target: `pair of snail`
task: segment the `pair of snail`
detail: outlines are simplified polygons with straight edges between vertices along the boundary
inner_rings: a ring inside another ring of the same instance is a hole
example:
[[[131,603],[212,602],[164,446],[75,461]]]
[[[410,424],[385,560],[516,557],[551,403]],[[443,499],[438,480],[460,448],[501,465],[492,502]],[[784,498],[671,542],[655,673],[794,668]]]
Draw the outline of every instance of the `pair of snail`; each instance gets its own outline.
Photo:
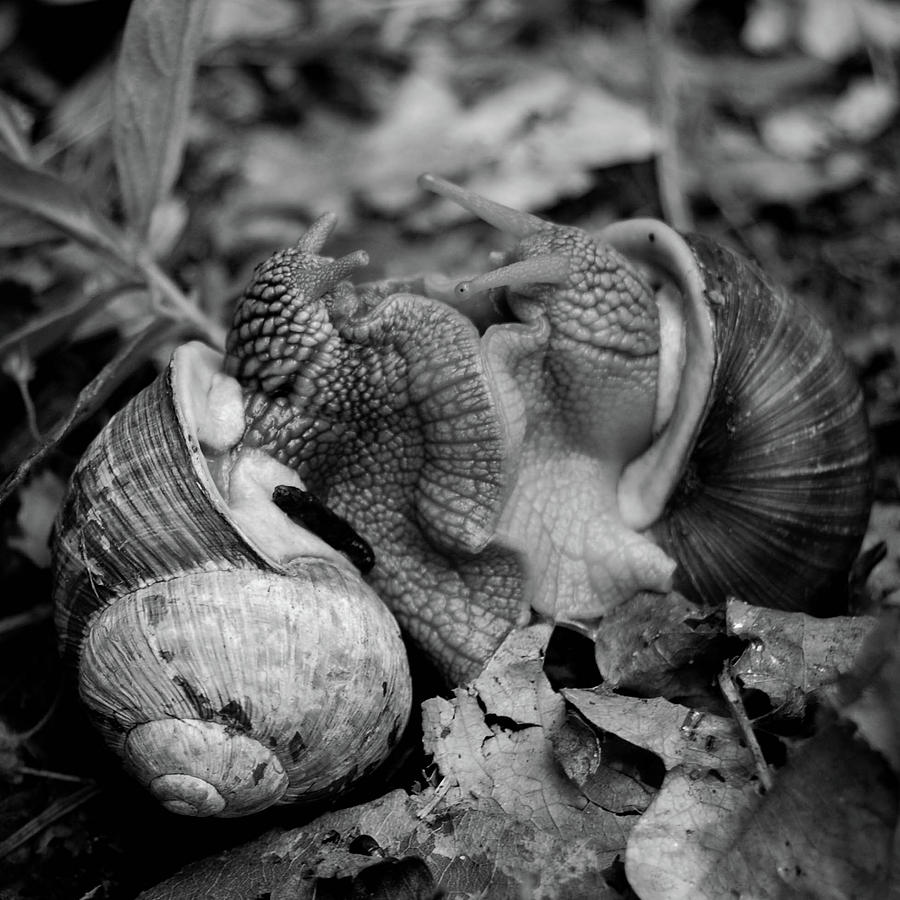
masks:
[[[319,255],[335,219],[320,217],[297,245],[263,262],[238,304],[224,357],[197,342],[178,348],[165,372],[112,419],[78,465],[55,530],[55,595],[60,641],[94,721],[131,771],[167,808],[183,814],[237,816],[282,803],[331,797],[382,762],[407,723],[412,690],[398,622],[451,681],[469,678],[528,611],[590,629],[612,607],[640,591],[681,590],[702,601],[721,602],[728,593],[762,605],[811,611],[827,584],[847,570],[859,547],[870,503],[870,443],[857,381],[826,330],[751,264],[706,238],[680,235],[658,220],[614,223],[595,236],[503,207],[430,175],[420,182],[517,239],[500,267],[459,285],[448,299],[423,279],[354,285],[347,278],[367,260],[361,251],[336,260]],[[481,332],[465,314],[466,297],[488,291],[494,320]]]

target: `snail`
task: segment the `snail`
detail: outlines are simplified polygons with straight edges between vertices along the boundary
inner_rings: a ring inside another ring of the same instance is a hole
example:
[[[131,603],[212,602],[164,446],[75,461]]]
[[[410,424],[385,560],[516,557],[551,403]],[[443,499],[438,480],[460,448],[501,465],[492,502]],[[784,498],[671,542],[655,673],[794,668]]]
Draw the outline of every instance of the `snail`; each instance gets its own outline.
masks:
[[[504,266],[457,285],[460,298],[503,287],[513,324],[499,322],[485,332],[486,352],[521,389],[528,422],[516,482],[497,527],[527,560],[530,605],[550,617],[584,623],[641,590],[665,592],[674,587],[696,599],[715,604],[734,594],[751,603],[783,609],[827,612],[822,593],[847,572],[861,544],[871,504],[871,444],[859,384],[827,328],[753,264],[705,236],[681,235],[657,219],[635,219],[611,224],[595,236],[505,207],[428,174],[419,183],[518,239]],[[658,291],[651,285],[650,274],[676,290]]]
[[[281,509],[306,490],[296,474],[262,453],[241,448],[244,419],[240,386],[221,372],[221,355],[194,341],[178,348],[164,373],[113,417],[79,462],[55,527],[54,549],[56,622],[63,655],[75,672],[79,691],[98,729],[128,769],[168,810],[186,815],[232,817],[256,812],[277,803],[312,802],[331,797],[381,763],[402,734],[411,708],[411,684],[406,653],[396,622],[347,555]],[[284,495],[281,506],[272,499],[277,490]]]
[[[496,525],[509,487],[523,423],[518,408],[504,399],[514,388],[490,377],[478,330],[468,318],[438,298],[427,297],[423,279],[352,285],[346,278],[368,259],[359,251],[337,260],[319,254],[336,224],[333,215],[323,215],[297,244],[262,262],[237,305],[226,348],[225,368],[244,388],[247,425],[242,441],[289,466],[338,514],[353,524],[375,548],[375,562],[368,578],[410,636],[451,683],[473,677],[517,620],[522,604],[519,554],[496,536]]]
[[[826,586],[846,571],[859,548],[871,503],[871,447],[859,387],[828,331],[749,262],[710,240],[644,218],[612,224],[595,236],[499,205],[434,176],[422,176],[423,185],[518,239],[501,266],[451,288],[432,276],[353,284],[349,277],[368,260],[361,250],[336,259],[321,254],[337,220],[326,213],[295,244],[261,263],[237,304],[224,356],[194,342],[177,349],[167,372],[112,419],[79,464],[55,528],[55,591],[60,641],[96,723],[127,766],[170,810],[197,815],[241,815],[277,803],[331,796],[382,760],[406,723],[410,701],[409,670],[396,622],[450,683],[474,677],[508,632],[535,614],[594,633],[606,612],[641,592],[679,590],[705,603],[721,603],[729,593],[762,605],[816,612]],[[472,318],[465,309],[489,291]]]

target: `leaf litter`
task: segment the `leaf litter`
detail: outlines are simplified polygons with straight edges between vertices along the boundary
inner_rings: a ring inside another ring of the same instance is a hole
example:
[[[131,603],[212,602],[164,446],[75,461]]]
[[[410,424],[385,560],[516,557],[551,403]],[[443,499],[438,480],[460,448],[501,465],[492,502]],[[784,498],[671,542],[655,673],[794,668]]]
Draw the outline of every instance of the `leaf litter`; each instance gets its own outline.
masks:
[[[741,730],[731,718],[663,699],[628,696],[610,687],[554,689],[542,671],[550,626],[536,625],[512,634],[474,681],[423,703],[424,746],[436,765],[438,783],[417,793],[396,792],[364,805],[327,815],[293,832],[270,835],[245,849],[237,884],[265,884],[272,897],[290,896],[302,881],[308,891],[318,878],[351,877],[364,864],[347,853],[347,844],[361,833],[370,834],[389,858],[417,855],[449,898],[480,892],[493,898],[619,897],[615,873],[623,860],[629,884],[643,900],[723,897],[736,890],[763,897],[882,897],[897,883],[891,868],[900,801],[897,774],[888,761],[900,759],[897,714],[898,621],[896,614],[878,627],[868,619],[868,645],[857,628],[828,639],[821,651],[815,638],[788,645],[781,658],[826,659],[805,682],[810,692],[832,685],[821,701],[820,721],[808,736],[782,740],[783,759],[771,767],[771,788],[765,790]],[[145,900],[212,897],[204,876],[217,861],[200,863],[142,896]],[[764,625],[750,628],[755,637],[800,628],[791,614],[764,611]],[[735,623],[747,611],[741,603],[728,616]],[[323,835],[336,834],[332,847],[323,848]]]

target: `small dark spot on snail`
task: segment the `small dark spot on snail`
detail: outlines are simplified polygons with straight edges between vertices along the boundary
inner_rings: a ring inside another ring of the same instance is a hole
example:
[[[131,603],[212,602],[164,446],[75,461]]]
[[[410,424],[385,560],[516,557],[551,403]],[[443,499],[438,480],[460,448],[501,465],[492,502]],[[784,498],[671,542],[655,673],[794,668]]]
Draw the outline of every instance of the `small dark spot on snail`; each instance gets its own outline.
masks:
[[[380,846],[374,838],[367,834],[360,834],[349,843],[348,848],[349,852],[356,855],[373,856],[384,856],[383,852]]]
[[[183,676],[177,675],[172,679],[174,684],[179,687],[184,694],[188,702],[196,711],[199,718],[207,720],[212,719],[214,714],[210,701],[204,694],[189,684]]]
[[[263,780],[268,763],[264,761],[261,762],[253,769],[251,777],[254,785],[258,785]]]
[[[274,489],[272,497],[274,503],[297,524],[311,531],[335,549],[342,553],[364,574],[370,572],[375,563],[374,551],[371,546],[353,527],[348,521],[331,510],[318,498],[313,494],[293,486],[281,485]]]
[[[649,242],[654,243],[656,239],[656,234],[652,231],[648,233],[648,238]]]
[[[250,731],[252,727],[251,721],[246,711],[238,701],[234,700],[229,700],[219,711],[219,715],[225,719],[226,729],[229,733],[246,733]]]
[[[386,696],[387,692],[388,684],[386,680],[385,679],[382,683],[382,696]]]
[[[288,752],[295,763],[306,747],[306,745],[299,731],[295,731],[288,745]]]
[[[163,649],[159,649],[159,656],[162,661],[167,663],[172,661],[175,656],[174,651]]]

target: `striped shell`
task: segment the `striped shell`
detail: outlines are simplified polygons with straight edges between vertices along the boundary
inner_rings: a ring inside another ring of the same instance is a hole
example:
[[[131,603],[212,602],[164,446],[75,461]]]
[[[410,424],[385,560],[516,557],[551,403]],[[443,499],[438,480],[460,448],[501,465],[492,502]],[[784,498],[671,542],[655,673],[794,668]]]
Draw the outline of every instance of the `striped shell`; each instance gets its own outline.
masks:
[[[113,418],[79,463],[55,530],[54,563],[56,618],[63,656],[76,670],[80,693],[104,738],[129,769],[169,810],[191,815],[238,816],[278,804],[329,797],[379,766],[405,728],[412,694],[405,650],[394,618],[346,559],[321,540],[290,521],[270,500],[274,484],[301,485],[297,476],[266,456],[242,455],[243,405],[237,382],[218,373],[222,358],[199,343],[178,348],[167,370]]]
[[[867,524],[871,499],[871,444],[859,384],[828,329],[785,292],[776,288],[755,265],[705,237],[685,237],[695,256],[704,280],[715,345],[715,364],[705,414],[688,463],[660,521],[652,526],[652,533],[680,565],[682,591],[713,602],[733,593],[750,603],[791,610],[824,612],[829,588],[844,579],[858,551]]]

